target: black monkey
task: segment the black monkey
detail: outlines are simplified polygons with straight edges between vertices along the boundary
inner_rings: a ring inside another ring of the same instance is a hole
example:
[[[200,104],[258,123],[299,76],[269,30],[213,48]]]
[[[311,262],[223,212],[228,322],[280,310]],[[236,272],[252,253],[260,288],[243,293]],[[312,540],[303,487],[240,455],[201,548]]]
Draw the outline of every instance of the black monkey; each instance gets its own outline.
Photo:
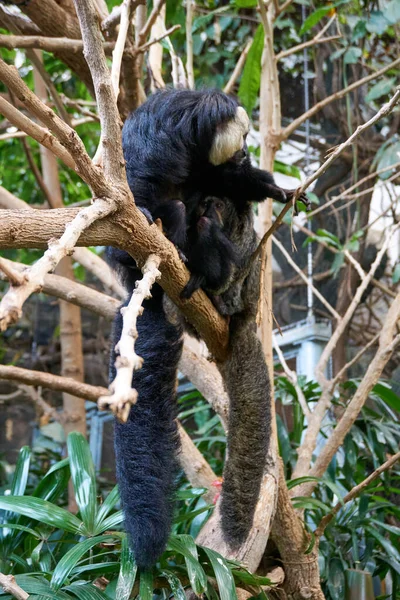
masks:
[[[196,209],[195,198],[198,191],[208,196],[227,197],[240,209],[250,201],[263,201],[268,197],[286,203],[293,197],[294,190],[284,190],[276,185],[270,172],[252,167],[245,140],[249,129],[249,119],[245,110],[232,98],[218,90],[201,91],[168,89],[156,92],[126,120],[123,130],[123,145],[129,185],[134,195],[137,206],[143,209],[148,218],[160,218],[168,238],[180,248],[185,242],[186,220],[190,221],[192,211]],[[299,199],[308,205],[307,197],[303,194]]]
[[[211,294],[218,295],[228,287],[233,275],[235,267],[239,268],[242,261],[236,246],[228,237],[229,230],[230,212],[235,209],[229,201],[219,198],[207,196],[198,199],[196,203],[196,209],[187,230],[187,241],[184,247],[184,252],[187,259],[187,266],[191,273],[190,279],[181,293],[182,298],[190,298],[196,289],[202,288]]]
[[[138,391],[138,401],[131,409],[127,423],[115,422],[115,446],[117,474],[124,516],[125,528],[138,566],[143,570],[152,567],[164,550],[169,536],[172,519],[175,484],[178,468],[177,456],[180,446],[176,422],[176,385],[177,367],[182,349],[182,329],[178,322],[171,323],[164,311],[162,288],[156,284],[152,287],[152,298],[143,303],[144,311],[137,321],[138,329],[137,352],[144,360],[142,368],[134,373],[131,385]],[[112,347],[110,361],[110,381],[115,378],[115,345],[120,338],[122,327],[122,316],[118,310],[114,323]],[[139,270],[129,272],[130,279],[125,281],[129,286],[142,275]]]

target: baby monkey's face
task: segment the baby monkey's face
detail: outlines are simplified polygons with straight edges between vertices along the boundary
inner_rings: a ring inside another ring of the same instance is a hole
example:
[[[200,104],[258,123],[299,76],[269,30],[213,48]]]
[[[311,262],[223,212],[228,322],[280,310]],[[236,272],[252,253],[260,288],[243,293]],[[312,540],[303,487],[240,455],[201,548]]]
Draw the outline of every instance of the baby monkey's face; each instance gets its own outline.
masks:
[[[224,200],[210,196],[199,202],[197,227],[199,232],[210,227],[216,226],[220,229],[222,229],[224,225],[224,220],[226,209],[226,204]]]

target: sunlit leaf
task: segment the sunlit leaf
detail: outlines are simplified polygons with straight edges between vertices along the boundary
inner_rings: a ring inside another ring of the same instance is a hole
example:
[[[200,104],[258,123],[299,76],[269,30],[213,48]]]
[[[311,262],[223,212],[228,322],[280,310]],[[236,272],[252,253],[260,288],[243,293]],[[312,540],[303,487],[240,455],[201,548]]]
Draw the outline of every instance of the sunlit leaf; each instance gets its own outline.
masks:
[[[83,435],[77,432],[71,432],[68,437],[67,442],[71,473],[75,494],[75,498],[79,508],[81,516],[86,528],[89,533],[94,533],[94,527],[97,507],[96,494],[96,486],[95,469],[88,442]]]
[[[252,44],[249,51],[243,71],[238,92],[239,99],[249,114],[252,112],[257,100],[260,87],[261,73],[261,60],[264,43],[264,31],[262,25],[259,25],[256,30]]]
[[[219,554],[210,548],[202,547],[204,551],[207,555],[214,571],[217,582],[221,600],[233,600],[237,599],[236,589],[233,577],[225,559]]]
[[[121,563],[118,579],[115,598],[117,600],[129,600],[132,589],[135,581],[137,570],[137,566],[132,553],[129,547],[127,538],[125,537],[122,542]]]

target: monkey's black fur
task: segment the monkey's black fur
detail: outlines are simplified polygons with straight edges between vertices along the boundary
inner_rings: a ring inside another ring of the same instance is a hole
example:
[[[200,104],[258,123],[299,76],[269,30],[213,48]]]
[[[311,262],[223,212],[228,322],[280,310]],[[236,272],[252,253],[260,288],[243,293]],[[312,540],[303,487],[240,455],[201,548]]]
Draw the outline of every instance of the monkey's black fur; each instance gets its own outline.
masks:
[[[132,385],[138,392],[138,401],[131,409],[127,423],[115,423],[115,445],[117,473],[126,529],[137,565],[143,570],[153,566],[165,548],[170,532],[173,510],[173,499],[178,468],[177,454],[180,446],[176,422],[176,387],[177,365],[182,351],[182,331],[180,326],[169,321],[164,311],[162,289],[156,284],[152,289],[152,299],[143,302],[144,311],[137,321],[138,335],[135,350],[144,360],[142,368],[134,373]],[[110,380],[115,378],[115,344],[120,338],[122,327],[122,317],[119,310],[114,323],[112,351],[110,362]],[[136,279],[140,273],[136,271]]]
[[[181,298],[190,298],[194,291],[201,287],[208,292],[218,295],[227,288],[232,278],[235,267],[240,267],[242,261],[238,250],[227,234],[229,234],[229,213],[234,209],[228,201],[219,198],[207,197],[198,199],[196,211],[187,232],[187,242],[184,248],[184,252],[187,259],[187,266],[191,273],[190,279],[181,294]]]

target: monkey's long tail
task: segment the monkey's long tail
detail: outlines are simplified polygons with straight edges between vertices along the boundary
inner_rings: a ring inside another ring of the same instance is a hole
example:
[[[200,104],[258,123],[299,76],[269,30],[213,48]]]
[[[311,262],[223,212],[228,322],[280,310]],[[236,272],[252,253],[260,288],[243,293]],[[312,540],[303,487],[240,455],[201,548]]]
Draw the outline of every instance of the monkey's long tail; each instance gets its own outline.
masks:
[[[261,345],[251,323],[233,318],[231,322],[230,342],[231,346],[231,355],[222,370],[226,388],[230,399],[228,431],[228,456],[224,471],[221,502],[221,522],[223,534],[229,545],[234,548],[240,546],[246,539],[252,526],[268,452],[271,434],[270,384],[268,370]]]
[[[173,512],[173,498],[178,465],[179,438],[176,423],[176,373],[182,347],[182,336],[180,328],[171,324],[166,318],[163,308],[161,287],[153,286],[152,299],[145,302],[143,315],[138,319],[138,337],[135,350],[144,360],[142,368],[133,374],[132,386],[138,391],[138,400],[131,410],[127,424],[115,422],[115,445],[117,473],[126,529],[131,547],[139,568],[144,569],[152,567],[165,549],[170,531]],[[119,310],[114,325],[113,339],[118,342],[122,326],[122,319]],[[114,347],[111,354],[111,378],[114,374],[115,352]]]

